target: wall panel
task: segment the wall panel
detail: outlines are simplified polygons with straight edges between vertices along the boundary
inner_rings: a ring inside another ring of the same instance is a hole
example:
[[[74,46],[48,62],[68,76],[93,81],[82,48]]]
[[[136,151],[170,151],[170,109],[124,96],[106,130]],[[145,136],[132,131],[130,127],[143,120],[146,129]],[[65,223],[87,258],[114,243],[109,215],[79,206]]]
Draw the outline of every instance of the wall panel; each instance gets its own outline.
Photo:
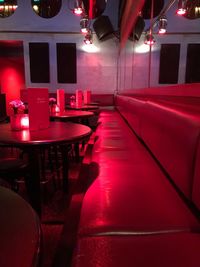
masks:
[[[179,61],[180,55],[180,44],[161,44],[160,58],[159,75],[159,83],[162,84],[176,84],[178,81]]]
[[[49,62],[49,44],[47,43],[29,43],[29,48],[30,68],[30,78],[32,83],[49,83],[50,81]]]
[[[76,54],[76,44],[74,43],[57,43],[57,77],[58,83],[76,83],[77,81],[77,73]]]

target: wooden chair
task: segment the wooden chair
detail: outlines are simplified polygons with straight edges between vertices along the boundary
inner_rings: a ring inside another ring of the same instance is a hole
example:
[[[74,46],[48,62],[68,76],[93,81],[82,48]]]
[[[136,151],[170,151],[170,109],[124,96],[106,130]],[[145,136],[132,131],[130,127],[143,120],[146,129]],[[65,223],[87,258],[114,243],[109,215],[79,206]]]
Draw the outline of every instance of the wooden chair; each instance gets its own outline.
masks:
[[[27,174],[28,176],[28,164],[25,159],[22,158],[20,153],[21,151],[17,149],[5,147],[1,147],[0,152],[1,152],[0,163],[0,179],[7,183],[7,184],[10,188],[16,192],[18,191],[19,187],[18,180],[24,178]]]

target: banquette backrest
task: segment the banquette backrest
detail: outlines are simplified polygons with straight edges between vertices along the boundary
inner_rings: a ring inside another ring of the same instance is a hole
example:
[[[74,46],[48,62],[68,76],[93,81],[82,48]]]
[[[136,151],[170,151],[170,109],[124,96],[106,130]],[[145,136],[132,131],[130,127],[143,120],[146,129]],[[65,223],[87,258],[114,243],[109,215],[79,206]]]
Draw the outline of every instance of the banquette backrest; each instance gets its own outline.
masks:
[[[136,99],[131,97],[121,96],[117,96],[115,99],[115,104],[117,107],[119,111],[127,121],[128,123],[131,127],[136,133],[139,137],[141,134],[141,119],[145,104],[146,104],[146,101],[143,99]]]
[[[193,117],[183,112],[151,102],[147,102],[145,106],[145,111],[141,121],[141,137],[164,168],[181,191],[189,198],[192,196],[193,178],[196,153],[196,147],[197,147],[200,130],[200,121],[195,117]]]
[[[194,173],[193,184],[192,193],[192,200],[200,211],[200,140],[199,138],[196,150],[196,152],[195,166]]]
[[[152,153],[172,179],[175,184],[184,194],[187,198],[196,202],[200,207],[199,186],[194,186],[200,184],[200,171],[199,167],[200,154],[199,149],[200,121],[199,117],[195,114],[194,116],[186,111],[185,111],[146,99],[146,100],[137,99],[132,97],[117,95],[115,99],[116,107],[125,118],[133,129],[149,148]],[[137,121],[137,124],[132,123],[132,121]]]

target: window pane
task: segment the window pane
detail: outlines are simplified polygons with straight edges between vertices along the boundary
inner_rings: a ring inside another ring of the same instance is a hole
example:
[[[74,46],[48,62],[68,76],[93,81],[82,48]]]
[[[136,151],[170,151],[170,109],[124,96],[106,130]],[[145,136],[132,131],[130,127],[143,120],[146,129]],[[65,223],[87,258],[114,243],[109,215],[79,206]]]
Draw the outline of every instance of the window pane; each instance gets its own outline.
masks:
[[[74,43],[57,43],[57,78],[59,83],[76,83],[77,79],[77,71],[76,52],[76,44]]]
[[[47,43],[29,43],[29,47],[30,65],[30,70],[31,82],[34,83],[49,83],[50,80],[49,75],[49,44]]]
[[[33,9],[35,13],[41,17],[46,18],[51,18],[57,15],[59,12],[61,8],[62,2],[62,0],[31,0],[32,6]]]
[[[200,82],[200,44],[188,44],[187,54],[186,71],[185,82],[188,83]]]
[[[161,45],[160,60],[159,79],[159,83],[162,84],[176,84],[178,81],[179,62],[180,54],[180,44],[163,44]]]
[[[11,16],[15,11],[16,10],[18,6],[17,4],[17,0],[0,0],[0,17],[3,18]]]

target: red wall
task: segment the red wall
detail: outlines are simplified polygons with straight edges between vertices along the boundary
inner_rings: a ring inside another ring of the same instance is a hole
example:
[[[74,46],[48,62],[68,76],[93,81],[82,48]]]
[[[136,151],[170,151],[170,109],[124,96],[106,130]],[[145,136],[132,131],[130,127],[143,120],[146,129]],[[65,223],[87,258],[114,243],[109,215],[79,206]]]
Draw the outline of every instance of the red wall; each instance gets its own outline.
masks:
[[[24,60],[22,56],[18,56],[14,57],[0,57],[0,74],[1,88],[1,92],[6,94],[6,98],[7,114],[8,116],[10,113],[9,102],[13,100],[21,98],[20,97],[20,89],[24,88],[25,83],[24,64]]]

